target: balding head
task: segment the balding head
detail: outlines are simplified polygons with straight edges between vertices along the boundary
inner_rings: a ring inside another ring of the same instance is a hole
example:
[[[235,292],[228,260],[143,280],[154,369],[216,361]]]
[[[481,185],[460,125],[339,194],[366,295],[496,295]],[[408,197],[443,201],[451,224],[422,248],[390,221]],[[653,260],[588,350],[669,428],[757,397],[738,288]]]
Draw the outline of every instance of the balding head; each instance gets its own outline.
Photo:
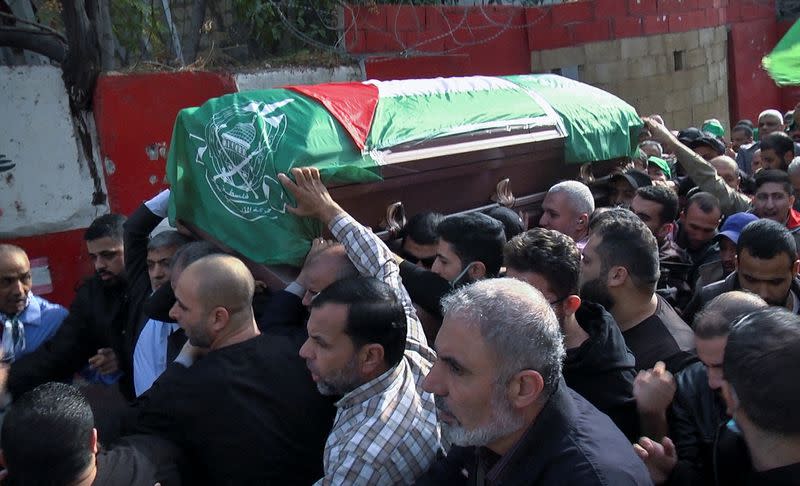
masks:
[[[0,313],[9,316],[13,316],[23,311],[26,307],[28,295],[32,285],[29,259],[23,249],[15,245],[7,244],[0,244]]]
[[[744,315],[767,306],[766,302],[756,294],[744,291],[731,291],[722,294],[710,301],[694,319],[694,330],[697,337],[703,339],[709,339],[727,335],[730,331],[731,324]]]
[[[175,289],[176,303],[170,314],[184,329],[192,345],[203,348],[215,349],[230,344],[227,340],[230,336],[255,327],[252,306],[252,301],[255,285],[253,275],[239,259],[226,255],[210,255],[196,261],[185,268],[178,279]]]
[[[251,273],[244,263],[234,257],[226,255],[211,255],[200,259],[188,266],[184,271],[188,279],[193,279],[197,284],[198,295],[208,308],[219,307],[224,307],[233,311],[251,307],[254,291],[254,279]]]
[[[18,246],[12,244],[0,243],[0,260],[10,256],[24,255],[27,260],[27,255],[24,249]]]
[[[740,178],[738,172],[738,166],[733,158],[723,155],[712,159],[708,162],[716,169],[718,175],[725,181],[727,185],[736,190],[739,188]]]
[[[347,255],[343,245],[337,243],[328,246],[310,257],[305,263],[298,280],[301,285],[307,290],[303,300],[304,306],[310,306],[312,299],[323,290],[333,283],[359,274]]]

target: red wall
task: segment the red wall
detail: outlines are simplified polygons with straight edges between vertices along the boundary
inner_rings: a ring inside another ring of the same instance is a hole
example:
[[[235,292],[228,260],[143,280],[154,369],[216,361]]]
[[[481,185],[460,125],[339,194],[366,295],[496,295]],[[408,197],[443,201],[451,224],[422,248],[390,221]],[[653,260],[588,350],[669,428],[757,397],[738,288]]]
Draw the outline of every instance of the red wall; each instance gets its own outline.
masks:
[[[686,31],[721,25],[730,25],[729,77],[732,120],[747,117],[753,119],[765,107],[791,108],[800,98],[800,90],[778,89],[760,68],[760,60],[789,26],[776,24],[772,0],[592,0],[535,8],[493,6],[481,8],[392,6],[353,7],[346,19],[350,26],[345,43],[352,52],[371,55],[366,63],[367,77],[381,79],[466,75],[529,73],[531,52],[604,40]],[[102,160],[110,159],[111,164],[103,164],[111,210],[127,214],[163,187],[164,159],[149,160],[144,148],[152,143],[169,142],[175,117],[180,108],[199,105],[209,98],[237,90],[231,75],[191,72],[174,73],[101,76],[95,94],[95,118],[99,135]],[[48,256],[54,291],[44,296],[65,305],[70,303],[78,279],[90,271],[80,230],[13,240],[31,252],[31,257]],[[414,46],[417,52],[402,52]]]
[[[760,111],[768,107],[792,108],[800,99],[800,89],[778,89],[760,66],[761,58],[770,51],[789,25],[777,25],[773,0],[589,0],[542,7],[422,7],[382,5],[367,7],[351,7],[346,14],[347,29],[346,46],[351,52],[371,55],[365,64],[368,78],[385,79],[482,74],[514,74],[530,72],[530,51],[551,49],[607,40],[688,31],[724,25],[729,25],[729,90],[731,119],[755,118]]]
[[[145,146],[159,142],[170,142],[175,117],[180,109],[199,105],[210,98],[236,91],[236,83],[231,75],[200,72],[182,72],[129,75],[104,75],[99,78],[94,97],[95,107],[94,114],[99,137],[101,157],[110,207],[113,212],[129,214],[143,202],[164,188],[165,159],[150,160],[146,155]],[[74,289],[83,277],[92,273],[83,238],[84,229],[16,239],[9,241],[24,248],[31,258],[47,257],[54,290],[41,294],[49,300],[68,306],[74,297]]]

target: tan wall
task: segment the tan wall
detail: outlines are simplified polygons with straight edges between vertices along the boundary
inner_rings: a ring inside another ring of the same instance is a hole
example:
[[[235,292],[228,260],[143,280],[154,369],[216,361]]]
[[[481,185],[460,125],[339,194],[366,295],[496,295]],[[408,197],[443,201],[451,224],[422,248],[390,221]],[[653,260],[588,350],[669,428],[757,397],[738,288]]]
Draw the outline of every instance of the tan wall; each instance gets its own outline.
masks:
[[[581,46],[531,52],[532,72],[549,72],[578,65],[579,80],[615,94],[633,106],[643,115],[660,113],[669,127],[676,129],[700,125],[708,118],[718,118],[728,130],[729,118],[727,80],[727,34],[725,26],[687,32],[630,38],[586,44]],[[683,51],[683,69],[676,72],[674,64],[674,51]]]

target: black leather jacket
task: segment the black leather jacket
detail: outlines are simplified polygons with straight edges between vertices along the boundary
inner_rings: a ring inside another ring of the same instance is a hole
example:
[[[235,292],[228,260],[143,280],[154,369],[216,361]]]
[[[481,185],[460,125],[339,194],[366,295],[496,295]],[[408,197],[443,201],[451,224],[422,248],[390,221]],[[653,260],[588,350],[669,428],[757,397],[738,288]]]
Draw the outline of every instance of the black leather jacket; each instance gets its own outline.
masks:
[[[728,485],[743,484],[750,469],[750,462],[745,443],[742,436],[727,426],[729,420],[724,402],[719,392],[709,387],[706,367],[700,362],[696,362],[682,370],[676,376],[677,391],[671,407],[669,419],[670,431],[669,436],[675,445],[679,460],[669,479],[669,485]]]

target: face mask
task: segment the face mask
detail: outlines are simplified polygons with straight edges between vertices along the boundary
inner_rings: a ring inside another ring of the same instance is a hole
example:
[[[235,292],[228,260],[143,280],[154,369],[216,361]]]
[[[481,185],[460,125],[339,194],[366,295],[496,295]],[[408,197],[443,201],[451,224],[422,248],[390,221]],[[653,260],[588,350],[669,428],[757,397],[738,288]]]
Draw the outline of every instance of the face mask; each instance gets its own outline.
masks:
[[[452,280],[450,282],[450,287],[455,288],[461,284],[461,281],[465,276],[471,267],[475,262],[470,262],[470,263],[466,265],[464,269],[459,273],[459,275]]]

